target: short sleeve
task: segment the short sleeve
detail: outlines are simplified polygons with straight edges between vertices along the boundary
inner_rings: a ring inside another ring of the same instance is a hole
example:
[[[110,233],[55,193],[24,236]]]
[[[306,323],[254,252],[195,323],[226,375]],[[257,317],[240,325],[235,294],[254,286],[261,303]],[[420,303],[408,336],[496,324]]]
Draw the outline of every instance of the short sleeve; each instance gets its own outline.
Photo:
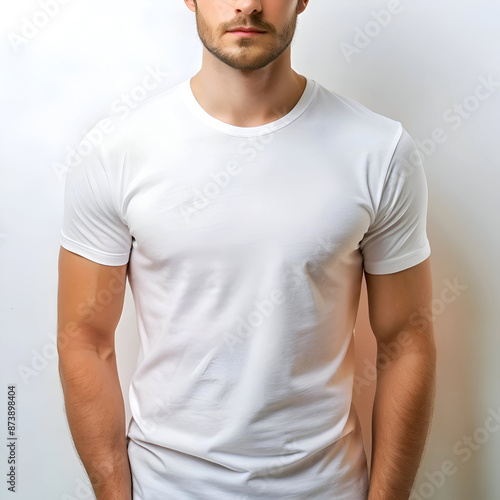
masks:
[[[126,264],[129,260],[132,238],[128,228],[117,212],[113,203],[113,193],[106,172],[99,146],[93,146],[91,153],[81,159],[80,163],[70,168],[66,176],[64,196],[64,214],[60,237],[60,245],[68,250],[100,264],[114,266]]]
[[[416,265],[425,260],[430,255],[431,251],[426,231],[426,225],[428,198],[428,189],[423,165],[417,147],[408,132],[403,128],[386,174],[380,199],[373,222],[360,243],[360,249],[363,256],[363,265],[366,272],[372,274],[388,274],[398,272]]]

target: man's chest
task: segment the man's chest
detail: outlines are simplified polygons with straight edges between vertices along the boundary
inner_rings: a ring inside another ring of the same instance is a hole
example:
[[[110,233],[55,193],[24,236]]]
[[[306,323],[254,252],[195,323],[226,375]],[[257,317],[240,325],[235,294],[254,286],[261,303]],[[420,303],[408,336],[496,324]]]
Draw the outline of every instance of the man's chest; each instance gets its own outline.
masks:
[[[305,145],[283,144],[245,139],[236,141],[226,148],[212,147],[208,144],[200,144],[198,150],[184,154],[182,145],[177,145],[175,153],[159,152],[125,165],[127,182],[123,187],[122,211],[134,240],[134,247],[152,262],[166,261],[180,255],[189,256],[210,252],[222,256],[269,246],[278,247],[290,253],[290,258],[306,258],[317,252],[320,245],[322,254],[350,252],[356,249],[370,223],[369,197],[366,185],[363,181],[364,172],[363,158],[339,153],[331,149],[319,148],[314,144]]]

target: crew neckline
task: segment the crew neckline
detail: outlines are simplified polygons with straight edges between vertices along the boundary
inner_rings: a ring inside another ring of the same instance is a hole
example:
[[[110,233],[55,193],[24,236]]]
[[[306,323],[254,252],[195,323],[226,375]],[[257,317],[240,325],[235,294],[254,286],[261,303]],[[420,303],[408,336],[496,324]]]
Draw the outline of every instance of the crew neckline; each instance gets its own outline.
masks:
[[[233,125],[222,121],[212,116],[203,108],[194,95],[190,84],[191,78],[188,79],[181,84],[182,93],[186,103],[194,114],[207,125],[219,131],[232,136],[244,137],[259,136],[265,134],[274,132],[290,124],[302,115],[311,103],[317,91],[317,83],[312,79],[306,77],[306,86],[299,100],[293,109],[284,116],[272,122],[258,126],[248,127],[242,127]]]

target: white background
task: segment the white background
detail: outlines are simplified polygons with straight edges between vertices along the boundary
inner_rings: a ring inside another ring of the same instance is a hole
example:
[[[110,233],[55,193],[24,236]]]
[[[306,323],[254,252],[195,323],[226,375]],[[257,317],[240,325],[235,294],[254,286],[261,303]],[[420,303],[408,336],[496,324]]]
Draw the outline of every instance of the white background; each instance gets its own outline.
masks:
[[[498,120],[500,109],[500,2],[483,0],[357,1],[313,0],[301,16],[292,51],[294,68],[336,92],[353,98],[375,111],[400,121],[420,145],[429,187],[428,233],[431,245],[434,292],[433,312],[439,360],[437,392],[432,429],[412,497],[446,500],[493,500],[500,496],[500,426],[487,416],[500,413],[500,339],[498,334],[499,276],[496,259],[500,240],[498,223],[500,175]],[[98,120],[126,106],[127,99],[150,97],[177,84],[196,73],[201,65],[201,46],[196,33],[194,17],[181,0],[91,0],[17,1],[3,4],[0,23],[0,325],[1,332],[0,443],[1,498],[15,497],[7,491],[6,405],[8,384],[17,385],[17,499],[64,500],[92,498],[83,468],[75,454],[65,418],[55,350],[59,233],[62,222],[64,167],[68,153]],[[126,398],[139,350],[132,299],[128,288],[123,315],[116,333],[121,384]],[[369,383],[357,394],[369,450],[369,411],[374,386],[370,376],[374,353],[366,316],[366,300],[363,296],[357,329],[359,375]],[[141,82],[152,70],[157,76],[158,86],[144,94]],[[473,96],[482,78],[498,83],[480,94],[482,101]],[[375,21],[374,12],[392,7],[391,22]],[[353,45],[357,51],[347,58],[341,44]],[[442,129],[439,144],[432,140],[435,129]],[[460,121],[454,105],[465,105]],[[446,463],[448,475],[439,472]]]

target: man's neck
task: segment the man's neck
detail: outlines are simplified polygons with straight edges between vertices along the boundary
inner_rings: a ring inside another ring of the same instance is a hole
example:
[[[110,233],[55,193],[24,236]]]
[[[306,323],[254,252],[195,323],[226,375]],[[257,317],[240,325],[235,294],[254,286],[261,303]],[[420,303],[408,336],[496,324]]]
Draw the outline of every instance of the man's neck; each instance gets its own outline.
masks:
[[[295,106],[301,97],[306,87],[306,79],[290,67],[290,47],[277,59],[263,69],[252,71],[245,71],[233,69],[217,59],[204,48],[202,69],[191,79],[191,88],[196,99],[206,112],[217,119],[235,126],[246,127],[253,127],[263,125],[275,121],[289,113]]]

